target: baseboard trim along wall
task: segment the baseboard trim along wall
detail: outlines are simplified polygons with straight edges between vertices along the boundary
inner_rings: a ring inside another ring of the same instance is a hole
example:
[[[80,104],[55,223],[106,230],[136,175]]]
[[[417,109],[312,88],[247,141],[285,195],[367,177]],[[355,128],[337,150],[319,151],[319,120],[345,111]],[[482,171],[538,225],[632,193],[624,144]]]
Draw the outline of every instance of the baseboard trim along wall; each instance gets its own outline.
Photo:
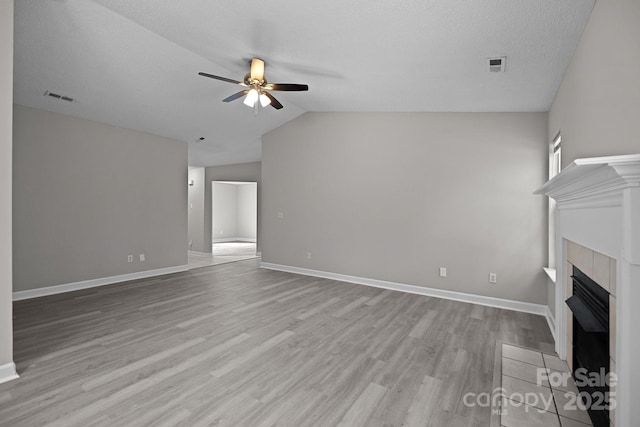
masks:
[[[114,276],[58,285],[28,290],[13,292],[13,301],[16,301],[80,290],[127,281],[169,274],[186,271],[189,269],[189,265],[182,265],[172,267],[150,270]]]
[[[233,238],[225,238],[215,239],[214,238],[213,243],[237,242],[243,242],[256,243],[256,239],[254,238],[249,238],[235,237]]]
[[[212,254],[211,252],[207,253],[202,252],[194,251],[189,250],[188,253],[189,254],[204,256],[211,256]]]
[[[15,363],[11,362],[11,363],[0,365],[0,384],[15,379],[19,378],[16,369]]]
[[[336,280],[386,289],[406,292],[425,296],[429,296],[499,308],[528,313],[540,315],[544,316],[551,327],[551,321],[548,316],[550,313],[548,306],[544,305],[472,294],[419,286],[346,275],[302,268],[269,263],[261,263],[260,266],[262,268],[311,276]],[[555,326],[551,331],[555,334]]]

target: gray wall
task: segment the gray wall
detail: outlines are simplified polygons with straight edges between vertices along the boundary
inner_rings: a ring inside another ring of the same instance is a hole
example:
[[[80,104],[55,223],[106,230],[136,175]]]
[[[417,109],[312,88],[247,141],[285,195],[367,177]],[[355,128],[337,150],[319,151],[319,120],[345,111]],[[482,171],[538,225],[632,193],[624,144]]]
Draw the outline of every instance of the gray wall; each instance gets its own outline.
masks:
[[[258,218],[261,218],[261,162],[248,163],[220,166],[207,167],[205,170],[205,181],[206,185],[205,192],[204,215],[204,238],[210,242],[212,241],[212,230],[211,226],[212,220],[212,209],[211,196],[212,181],[227,181],[258,182],[258,203],[257,207],[258,211]],[[261,226],[259,222],[258,227],[257,247],[260,252],[261,242]],[[211,252],[211,245],[210,247],[203,252]]]
[[[257,185],[254,184],[237,185],[237,210],[238,214],[237,225],[237,237],[247,239],[257,239]]]
[[[263,261],[330,272],[545,304],[547,297],[547,282],[541,267],[546,264],[546,200],[531,193],[547,180],[547,114],[543,113],[307,113],[263,136],[261,233]],[[488,284],[488,272],[498,273],[498,284]],[[448,278],[439,278],[439,266],[448,267]],[[312,252],[312,260],[306,260],[306,252]],[[284,219],[277,219],[278,212],[284,212]]]
[[[13,88],[13,0],[0,2],[0,366],[11,363],[13,359],[12,317],[12,110]]]
[[[189,167],[188,172],[188,179],[193,180],[194,186],[188,186],[188,234],[189,250],[200,252],[205,252],[207,244],[210,248],[210,241],[204,241],[204,193],[205,189],[204,172],[204,168],[200,167]]]
[[[563,151],[563,167],[577,158],[640,153],[640,72],[640,0],[599,0],[595,5],[578,47],[558,92],[549,114],[549,141],[561,130]]]
[[[14,177],[13,195],[14,271],[14,291],[18,291],[187,264],[187,145],[173,140],[81,119],[16,105],[14,109]],[[127,263],[127,254],[134,254],[134,263]],[[140,253],[147,255],[145,263],[137,260]]]
[[[237,186],[232,184],[213,182],[213,241],[220,239],[233,238],[237,237],[238,204],[237,201]]]
[[[601,0],[596,3],[576,51],[550,110],[548,136],[550,142],[560,131],[562,135],[562,162],[563,168],[578,158],[640,153],[640,86],[638,78],[640,72],[640,2],[636,0]],[[550,287],[548,303],[551,309],[555,310],[555,288]]]

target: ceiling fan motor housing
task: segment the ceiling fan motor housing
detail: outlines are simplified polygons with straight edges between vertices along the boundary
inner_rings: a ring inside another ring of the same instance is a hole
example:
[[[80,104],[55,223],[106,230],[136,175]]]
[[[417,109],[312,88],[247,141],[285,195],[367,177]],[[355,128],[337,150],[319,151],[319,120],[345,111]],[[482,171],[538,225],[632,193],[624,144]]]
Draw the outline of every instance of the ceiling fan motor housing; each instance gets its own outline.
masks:
[[[255,80],[251,80],[251,75],[252,74],[248,73],[244,75],[244,83],[248,86],[257,86],[261,87],[267,84],[267,81],[265,76],[262,80],[253,79]]]

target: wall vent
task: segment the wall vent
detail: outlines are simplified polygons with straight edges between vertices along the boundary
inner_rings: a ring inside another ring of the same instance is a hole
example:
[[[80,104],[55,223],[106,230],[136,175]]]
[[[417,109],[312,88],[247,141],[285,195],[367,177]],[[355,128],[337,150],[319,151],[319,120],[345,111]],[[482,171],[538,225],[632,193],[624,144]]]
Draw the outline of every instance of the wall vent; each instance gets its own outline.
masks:
[[[488,58],[489,71],[492,72],[503,72],[505,71],[506,63],[506,57],[496,57],[492,58]]]
[[[53,92],[49,91],[46,91],[44,95],[56,99],[68,102],[75,102],[75,99],[68,96]]]

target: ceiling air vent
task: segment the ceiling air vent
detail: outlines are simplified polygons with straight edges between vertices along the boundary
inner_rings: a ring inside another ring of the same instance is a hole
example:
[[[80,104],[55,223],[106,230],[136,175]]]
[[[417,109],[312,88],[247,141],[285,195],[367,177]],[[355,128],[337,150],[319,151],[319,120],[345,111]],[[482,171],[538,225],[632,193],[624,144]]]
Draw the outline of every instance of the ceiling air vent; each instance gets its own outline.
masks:
[[[46,91],[44,95],[56,99],[68,102],[75,102],[75,99],[68,96],[57,93],[55,93],[50,91]]]
[[[506,57],[496,57],[492,58],[488,58],[489,70],[491,72],[503,72],[505,71],[506,61]]]

